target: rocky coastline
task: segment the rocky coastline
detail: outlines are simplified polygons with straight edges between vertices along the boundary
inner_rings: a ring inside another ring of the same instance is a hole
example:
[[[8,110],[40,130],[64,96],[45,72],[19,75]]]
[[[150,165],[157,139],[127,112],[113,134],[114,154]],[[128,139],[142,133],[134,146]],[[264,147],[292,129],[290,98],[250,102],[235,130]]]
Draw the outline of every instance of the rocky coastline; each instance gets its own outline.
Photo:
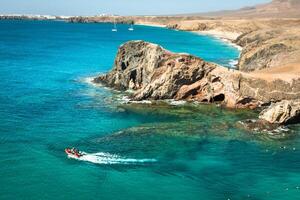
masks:
[[[300,39],[299,35],[300,31],[300,19],[261,19],[249,20],[241,19],[243,20],[231,19],[215,19],[213,20],[196,20],[182,21],[168,24],[168,28],[179,30],[196,32],[202,34],[207,34],[231,41],[236,45],[243,47],[238,65],[239,70],[247,72],[286,65],[292,63],[300,63]]]
[[[31,15],[15,14],[12,14],[8,15],[0,15],[0,20],[42,20],[69,20],[70,16],[60,16],[44,15]]]
[[[300,8],[300,4],[286,0],[274,0],[270,3],[254,7],[246,12],[243,10],[233,11],[225,14],[217,13],[202,15],[154,16],[121,16],[109,15],[82,17],[84,16],[63,17],[35,16],[0,16],[0,19],[35,19],[39,20],[50,19],[61,19],[71,23],[111,23],[134,24],[156,26],[163,26],[171,29],[194,32],[198,34],[207,34],[227,41],[240,48],[241,53],[235,70],[231,70],[213,63],[207,62],[202,59],[192,55],[173,53],[157,45],[142,41],[131,41],[122,45],[119,50],[112,70],[108,74],[97,77],[92,82],[100,83],[118,90],[129,90],[133,91],[131,98],[136,101],[147,100],[157,100],[170,99],[203,102],[208,103],[217,103],[230,108],[246,108],[255,109],[260,107],[264,108],[255,124],[260,124],[264,127],[271,125],[279,125],[299,122],[300,76],[300,21],[297,10]],[[279,14],[274,8],[280,8]],[[280,17],[282,15],[287,17]]]
[[[235,70],[231,70],[213,63],[207,62],[200,58],[191,55],[174,53],[164,49],[158,45],[142,41],[131,41],[122,45],[118,51],[113,68],[109,73],[97,77],[92,81],[119,90],[133,90],[131,98],[135,101],[148,100],[158,100],[171,99],[202,102],[209,103],[217,103],[230,108],[246,108],[255,109],[262,106],[270,105],[271,106],[263,110],[257,123],[262,122],[279,125],[299,122],[300,108],[299,104],[300,94],[300,79],[293,80],[292,82],[287,82],[283,80],[267,81],[260,78],[255,78],[245,72]],[[285,105],[281,107],[281,102]]]
[[[118,90],[133,90],[131,98],[136,101],[152,99],[153,100],[170,99],[203,102],[209,103],[216,102],[230,108],[246,108],[255,109],[261,107],[268,109],[269,116],[284,116],[284,120],[274,120],[262,112],[259,120],[255,120],[255,126],[260,125],[264,127],[275,127],[279,125],[299,122],[299,109],[294,102],[300,100],[300,18],[257,18],[253,19],[243,18],[230,18],[191,16],[131,16],[126,17],[118,16],[111,17],[98,17],[72,18],[69,22],[96,23],[110,23],[114,21],[118,23],[128,23],[144,25],[164,26],[171,29],[194,32],[198,34],[207,34],[225,40],[240,48],[241,52],[240,57],[236,66],[237,70],[229,70],[224,67],[203,60],[192,55],[180,54],[175,54],[156,45],[141,41],[131,41],[121,46],[118,52],[113,69],[108,74],[94,78],[94,83],[100,83]],[[285,100],[290,101],[289,105],[298,111],[292,112],[285,106],[281,109],[272,109]],[[291,118],[295,120],[287,120]]]

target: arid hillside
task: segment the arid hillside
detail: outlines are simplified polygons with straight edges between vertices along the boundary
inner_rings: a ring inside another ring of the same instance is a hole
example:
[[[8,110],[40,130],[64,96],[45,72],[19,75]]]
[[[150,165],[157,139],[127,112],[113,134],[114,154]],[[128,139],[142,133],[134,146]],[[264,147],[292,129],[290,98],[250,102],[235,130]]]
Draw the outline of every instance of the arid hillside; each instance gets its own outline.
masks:
[[[238,68],[243,71],[253,71],[268,68],[282,66],[294,63],[300,63],[300,19],[253,19],[249,20],[243,19],[215,19],[213,20],[192,20],[175,22],[168,24],[168,27],[179,30],[198,32],[200,34],[208,34],[231,40],[234,43],[242,47],[240,59],[238,64]]]
[[[193,15],[197,15],[214,17],[231,18],[247,18],[251,17],[258,18],[296,18],[300,17],[300,0],[274,0],[269,3],[265,4],[262,4],[250,7],[246,7],[238,10],[221,11],[215,12],[205,13],[191,14]]]

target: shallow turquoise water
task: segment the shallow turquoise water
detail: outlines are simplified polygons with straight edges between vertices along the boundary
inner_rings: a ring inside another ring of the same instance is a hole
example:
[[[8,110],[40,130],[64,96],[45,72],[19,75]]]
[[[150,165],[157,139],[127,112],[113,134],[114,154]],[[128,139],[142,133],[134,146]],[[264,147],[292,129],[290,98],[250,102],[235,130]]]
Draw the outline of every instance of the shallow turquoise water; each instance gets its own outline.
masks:
[[[0,21],[0,184],[0,199],[212,199],[300,199],[300,155],[299,126],[290,127],[294,134],[291,139],[283,141],[275,141],[246,132],[237,125],[238,120],[254,117],[258,114],[248,111],[237,111],[222,109],[214,106],[196,105],[177,106],[157,105],[125,106],[120,103],[121,94],[102,88],[97,88],[84,82],[86,77],[107,71],[111,68],[118,46],[128,40],[141,39],[161,44],[172,51],[193,53],[205,59],[226,65],[238,56],[237,50],[213,38],[158,28],[137,26],[135,32],[127,32],[127,25],[120,25],[118,33],[111,33],[111,24],[70,24],[62,22],[14,21]],[[75,146],[90,154],[85,161],[68,159],[62,150],[69,146]],[[108,153],[99,156],[94,153]]]

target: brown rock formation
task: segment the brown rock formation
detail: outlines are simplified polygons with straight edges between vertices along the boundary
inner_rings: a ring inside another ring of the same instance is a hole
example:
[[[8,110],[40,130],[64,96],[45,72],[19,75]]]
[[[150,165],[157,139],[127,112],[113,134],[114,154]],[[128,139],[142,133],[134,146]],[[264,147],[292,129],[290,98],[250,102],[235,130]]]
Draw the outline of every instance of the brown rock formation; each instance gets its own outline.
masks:
[[[239,69],[243,71],[252,71],[267,68],[286,65],[295,62],[299,62],[300,58],[300,26],[296,27],[290,27],[285,29],[284,27],[278,28],[269,28],[255,31],[245,34],[241,35],[235,42],[239,45],[244,47],[241,53],[241,56],[239,62]]]
[[[159,65],[159,62],[164,58],[170,56],[164,49],[157,45],[148,43],[141,41],[132,41],[134,42],[129,42],[121,46],[118,51],[112,71],[105,76],[101,76],[95,79],[95,82],[101,82],[110,87],[120,90],[134,89],[138,89],[151,82],[151,75]]]
[[[229,71],[228,69],[187,54],[176,54],[168,51],[157,45],[141,41],[131,41],[121,46],[118,52],[112,71],[105,75],[100,76],[94,79],[94,82],[103,84],[121,90],[133,89],[134,91],[132,98],[136,100],[153,99],[178,99],[193,100],[201,102],[220,102],[229,107],[234,107],[238,108],[245,107],[255,108],[262,103],[267,103],[271,101],[279,101],[283,99],[296,99],[300,97],[300,80],[296,80],[291,83],[277,80],[272,82],[250,76],[247,74],[236,71]]]
[[[277,103],[273,103],[270,107],[266,109],[261,112],[259,118],[266,121],[270,123],[281,124],[300,122],[300,100],[292,101],[285,100]]]

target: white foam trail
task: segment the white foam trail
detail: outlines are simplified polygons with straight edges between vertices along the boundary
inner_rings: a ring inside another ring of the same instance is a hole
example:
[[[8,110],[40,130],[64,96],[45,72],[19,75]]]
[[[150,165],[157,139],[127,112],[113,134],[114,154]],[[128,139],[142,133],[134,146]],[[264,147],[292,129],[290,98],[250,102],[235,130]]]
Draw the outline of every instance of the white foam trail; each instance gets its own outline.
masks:
[[[83,156],[79,157],[79,158],[75,156],[69,155],[67,156],[70,158],[77,159],[75,160],[85,161],[97,164],[130,164],[149,163],[155,162],[158,160],[154,159],[137,159],[120,157],[120,156],[112,154],[102,152],[90,154],[85,152],[81,152],[83,153]]]

